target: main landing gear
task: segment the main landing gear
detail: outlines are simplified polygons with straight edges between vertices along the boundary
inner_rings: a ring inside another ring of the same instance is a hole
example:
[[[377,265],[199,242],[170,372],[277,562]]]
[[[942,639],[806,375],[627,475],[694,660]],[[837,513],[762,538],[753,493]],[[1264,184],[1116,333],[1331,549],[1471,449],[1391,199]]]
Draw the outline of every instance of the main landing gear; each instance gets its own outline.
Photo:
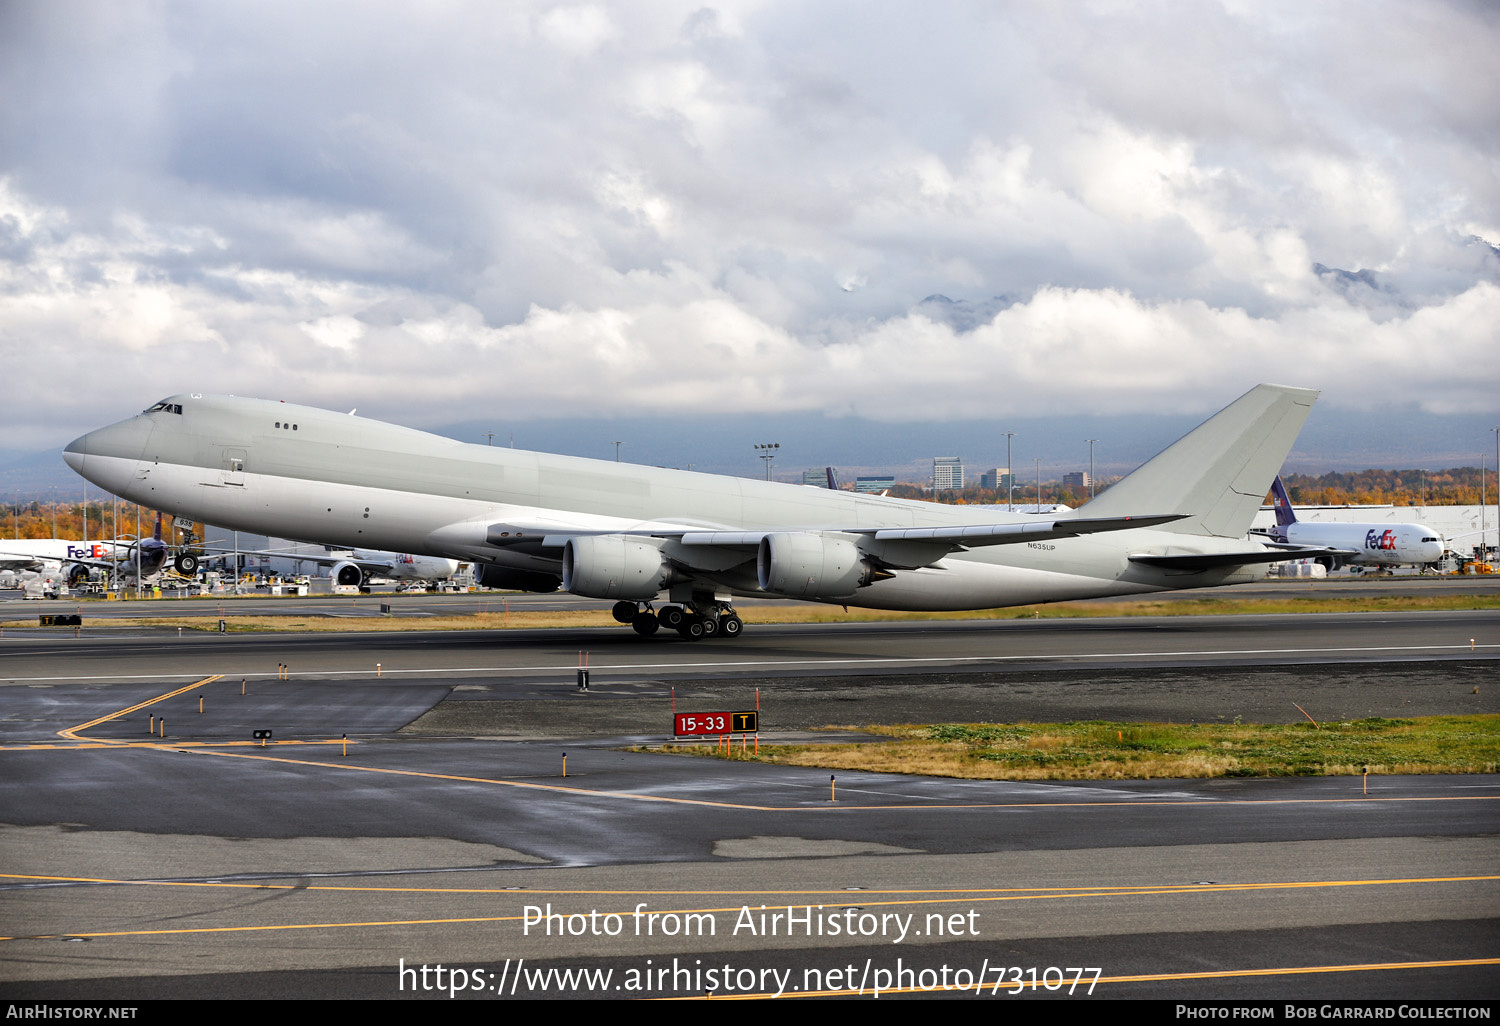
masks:
[[[619,623],[628,623],[640,635],[650,637],[661,628],[675,629],[686,640],[696,640],[716,636],[732,639],[741,636],[745,624],[731,607],[723,603],[705,604],[702,611],[694,604],[666,605],[654,612],[648,604],[627,601],[616,602],[611,613]]]

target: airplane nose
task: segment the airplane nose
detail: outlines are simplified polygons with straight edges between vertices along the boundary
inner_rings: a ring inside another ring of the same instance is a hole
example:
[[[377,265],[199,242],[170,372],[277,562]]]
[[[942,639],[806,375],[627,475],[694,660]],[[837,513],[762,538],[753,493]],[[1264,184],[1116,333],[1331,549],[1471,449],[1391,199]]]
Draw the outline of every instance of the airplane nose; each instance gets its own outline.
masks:
[[[63,457],[68,465],[86,479],[115,494],[124,496],[134,473],[136,463],[141,459],[152,432],[152,422],[144,416],[139,416],[86,433],[65,446]]]
[[[76,472],[83,475],[86,454],[88,450],[89,433],[74,440],[63,449],[63,460]]]

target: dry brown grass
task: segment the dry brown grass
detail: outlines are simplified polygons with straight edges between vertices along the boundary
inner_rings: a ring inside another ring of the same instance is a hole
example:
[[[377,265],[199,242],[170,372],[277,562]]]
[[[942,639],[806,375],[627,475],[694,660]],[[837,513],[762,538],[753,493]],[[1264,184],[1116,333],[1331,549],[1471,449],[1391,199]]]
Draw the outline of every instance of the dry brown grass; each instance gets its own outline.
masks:
[[[1438,596],[1395,596],[1337,599],[1298,597],[1281,599],[1221,598],[1186,600],[1144,600],[1096,601],[957,612],[902,612],[850,609],[832,606],[757,604],[739,610],[750,624],[940,621],[1059,618],[1191,616],[1196,615],[1265,615],[1311,612],[1367,612],[1444,611],[1500,608],[1500,595],[1473,594]],[[290,612],[273,616],[224,616],[231,631],[365,632],[574,628],[619,626],[607,610],[528,611],[459,613],[441,616],[401,615],[398,602],[395,616],[331,616]],[[110,624],[216,631],[220,616],[216,615],[110,618]],[[36,626],[34,617],[23,620],[0,621],[0,628]],[[80,609],[88,623],[88,608]],[[486,599],[486,605],[504,600]]]
[[[651,749],[809,767],[973,779],[1062,780],[1210,778],[1228,776],[1329,775],[1447,773],[1495,773],[1500,766],[1500,715],[1390,719],[1373,718],[1333,724],[1130,724],[1116,723],[917,725],[830,728],[886,735],[886,741],[827,745],[761,745],[759,756],[682,746]]]

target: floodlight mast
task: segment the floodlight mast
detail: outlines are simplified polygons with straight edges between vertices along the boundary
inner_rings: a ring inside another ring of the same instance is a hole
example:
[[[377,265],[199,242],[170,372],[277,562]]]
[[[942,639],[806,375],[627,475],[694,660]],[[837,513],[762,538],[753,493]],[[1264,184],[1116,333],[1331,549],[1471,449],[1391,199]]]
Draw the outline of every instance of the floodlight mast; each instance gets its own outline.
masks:
[[[772,463],[780,447],[780,443],[773,442],[771,443],[756,443],[754,447],[759,457],[764,461],[765,469],[765,480],[771,481]]]

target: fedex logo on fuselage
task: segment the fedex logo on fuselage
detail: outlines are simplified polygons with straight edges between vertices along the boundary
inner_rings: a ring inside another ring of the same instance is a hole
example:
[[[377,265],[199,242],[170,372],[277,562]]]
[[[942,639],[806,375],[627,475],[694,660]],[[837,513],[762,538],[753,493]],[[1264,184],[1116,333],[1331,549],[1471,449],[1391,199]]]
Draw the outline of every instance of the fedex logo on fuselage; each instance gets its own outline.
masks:
[[[1378,532],[1373,529],[1367,532],[1365,543],[1367,549],[1387,551],[1394,551],[1396,547],[1396,535],[1395,531],[1388,529],[1382,532]]]
[[[106,557],[105,546],[99,543],[93,543],[86,545],[67,545],[67,558],[74,559],[101,559]]]

